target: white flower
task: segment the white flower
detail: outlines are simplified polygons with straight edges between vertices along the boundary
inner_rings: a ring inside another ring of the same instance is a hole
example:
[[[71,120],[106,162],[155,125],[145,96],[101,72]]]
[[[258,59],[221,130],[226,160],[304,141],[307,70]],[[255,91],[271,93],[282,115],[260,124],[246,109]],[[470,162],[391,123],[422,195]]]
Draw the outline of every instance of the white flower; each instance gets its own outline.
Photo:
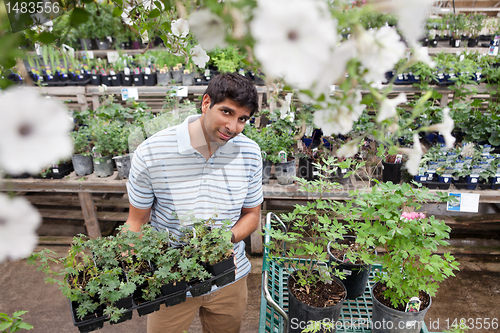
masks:
[[[455,140],[451,133],[454,127],[454,121],[449,115],[450,108],[444,108],[443,111],[443,121],[442,123],[429,126],[428,129],[430,131],[439,131],[443,136],[445,140],[447,149],[448,148],[452,148],[454,144]]]
[[[42,220],[41,214],[24,198],[18,197],[10,199],[7,195],[0,193],[0,262],[8,259],[17,260],[30,255],[37,243],[38,239],[36,231]]]
[[[341,43],[334,51],[325,67],[323,68],[323,72],[317,79],[313,90],[317,96],[330,93],[330,87],[344,77],[346,69],[346,65],[348,61],[356,56],[356,44],[350,40]]]
[[[189,24],[187,20],[180,18],[177,20],[173,20],[171,24],[171,30],[173,35],[180,38],[184,38],[188,35],[189,31]]]
[[[401,153],[406,154],[409,158],[405,165],[408,171],[412,175],[417,175],[421,158],[423,154],[423,151],[420,143],[418,134],[414,132],[413,137],[413,149],[407,148],[400,148],[397,150]]]
[[[282,106],[280,110],[280,119],[285,119],[287,115],[290,111],[290,107],[293,94],[291,93],[287,93],[287,94],[285,97],[285,101],[280,100],[280,102]]]
[[[414,52],[410,60],[409,61],[409,65],[413,64],[414,63],[421,62],[425,64],[431,68],[433,68],[436,66],[436,62],[434,62],[428,53],[428,49],[425,47],[419,46],[415,46]]]
[[[132,7],[124,7],[121,16],[123,22],[127,25],[133,25],[133,22],[131,18],[130,19],[130,14],[129,14],[132,9]]]
[[[393,11],[398,17],[398,27],[407,39],[410,47],[416,47],[418,44],[418,40],[424,35],[425,29],[424,25],[429,15],[429,12],[433,4],[434,0],[392,0],[392,5]]]
[[[107,86],[104,84],[102,84],[98,86],[98,90],[100,94],[101,92],[101,94],[107,91]]]
[[[336,153],[338,157],[344,157],[348,158],[353,156],[358,153],[358,148],[359,142],[356,140],[351,140],[340,148],[338,149]]]
[[[202,47],[199,44],[195,46],[190,50],[191,57],[193,61],[198,67],[203,68],[204,68],[206,64],[209,60],[210,58]]]
[[[368,82],[372,82],[374,86],[379,86],[385,79],[385,73],[393,69],[399,60],[404,56],[406,48],[405,44],[400,41],[400,36],[394,28],[388,27],[383,27],[379,29],[372,29],[368,30],[360,29],[357,34],[356,42],[358,53],[358,57],[361,62],[362,68],[367,70],[364,79]]]
[[[5,91],[0,97],[0,168],[11,174],[19,174],[25,172],[35,174],[39,172],[45,167],[55,161],[70,157],[72,153],[72,141],[69,134],[73,126],[70,120],[66,107],[53,99],[42,98],[35,89],[16,87]]]
[[[326,105],[324,109],[315,111],[313,115],[313,122],[315,126],[322,129],[325,135],[340,134],[344,135],[352,131],[353,123],[358,120],[366,106],[367,105],[361,104],[362,96],[361,91],[357,90],[349,94],[351,95],[341,102],[336,100],[330,100],[330,105]]]
[[[381,103],[379,113],[378,111],[376,122],[380,123],[381,122],[385,120],[395,116],[397,114],[396,109],[396,108],[399,104],[406,103],[407,99],[405,93],[400,93],[397,97],[393,99],[385,98]]]
[[[256,41],[254,49],[256,58],[261,62],[264,71],[267,75],[284,78],[290,84],[301,89],[310,89],[317,78],[323,75],[324,69],[331,59],[331,52],[337,41],[336,22],[330,15],[329,10],[323,1],[309,0],[274,0],[272,1],[259,1],[250,25],[251,32]]]
[[[313,121],[316,127],[322,128],[324,135],[328,136],[334,134],[336,135],[341,134],[347,134],[352,130],[353,122],[350,112],[349,108],[344,105],[338,105],[330,109],[320,110],[315,111],[313,115],[314,117]]]
[[[188,20],[190,28],[196,37],[197,41],[202,45],[205,50],[210,51],[218,46],[223,47],[227,46],[225,39],[225,30],[222,19],[207,9],[203,9],[192,13]]]

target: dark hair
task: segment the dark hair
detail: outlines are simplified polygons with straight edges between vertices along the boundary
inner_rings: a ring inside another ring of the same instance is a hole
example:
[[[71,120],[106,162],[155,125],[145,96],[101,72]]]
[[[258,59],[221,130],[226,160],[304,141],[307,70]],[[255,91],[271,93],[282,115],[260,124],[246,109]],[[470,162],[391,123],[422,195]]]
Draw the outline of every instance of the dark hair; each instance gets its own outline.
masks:
[[[237,73],[224,73],[216,76],[211,80],[204,94],[209,95],[211,102],[210,107],[218,103],[222,102],[227,98],[229,99],[241,107],[244,107],[250,110],[250,116],[253,116],[259,109],[257,90],[251,81],[247,78]]]

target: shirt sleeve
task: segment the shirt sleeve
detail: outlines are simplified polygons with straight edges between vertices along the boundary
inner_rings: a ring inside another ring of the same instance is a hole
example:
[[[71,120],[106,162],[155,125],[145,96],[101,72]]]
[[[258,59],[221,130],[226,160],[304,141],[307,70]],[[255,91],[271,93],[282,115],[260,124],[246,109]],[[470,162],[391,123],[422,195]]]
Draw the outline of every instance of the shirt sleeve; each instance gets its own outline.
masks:
[[[243,204],[243,208],[253,208],[259,206],[263,201],[262,178],[262,158],[261,153],[259,148],[256,154],[257,164],[254,169],[249,181],[247,195]]]
[[[141,209],[148,209],[153,205],[154,199],[154,194],[151,180],[149,170],[143,156],[143,150],[138,148],[134,153],[131,166],[128,183],[127,184],[127,190],[130,204],[135,207]]]

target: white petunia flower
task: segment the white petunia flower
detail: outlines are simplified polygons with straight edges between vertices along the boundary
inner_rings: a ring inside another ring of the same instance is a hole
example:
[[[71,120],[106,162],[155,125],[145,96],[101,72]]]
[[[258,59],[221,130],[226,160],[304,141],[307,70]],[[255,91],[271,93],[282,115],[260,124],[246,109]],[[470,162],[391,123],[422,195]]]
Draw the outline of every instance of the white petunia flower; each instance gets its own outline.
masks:
[[[173,20],[171,24],[171,30],[173,35],[180,38],[186,38],[189,32],[189,24],[187,20],[180,18],[177,20]]]
[[[399,60],[404,56],[406,48],[405,44],[400,41],[400,36],[394,28],[388,27],[382,27],[378,29],[371,29],[367,31],[363,29],[359,30],[356,36],[356,42],[358,53],[358,57],[361,63],[362,70],[366,68],[367,72],[364,76],[365,82],[370,82],[375,86],[380,86],[385,79],[385,73],[393,69]]]
[[[288,114],[289,114],[290,110],[291,103],[293,94],[291,93],[287,93],[287,94],[285,97],[285,101],[280,100],[280,102],[282,106],[280,110],[280,119],[285,119]]]
[[[0,149],[0,168],[11,174],[19,174],[26,172],[33,174],[39,173],[43,168],[55,161],[70,157],[72,153],[72,140],[69,134],[73,126],[69,118],[69,114],[65,106],[55,100],[40,97],[36,89],[16,87],[5,91],[4,95],[0,95]]]
[[[412,175],[417,175],[419,170],[420,161],[423,154],[423,151],[420,143],[418,134],[414,132],[413,137],[413,148],[399,148],[397,151],[408,156],[408,160],[405,165],[408,171]]]
[[[330,15],[329,9],[323,1],[309,0],[275,0],[273,1],[259,1],[254,13],[254,17],[250,24],[251,32],[256,41],[254,49],[256,58],[261,62],[264,72],[269,76],[284,78],[288,83],[300,89],[310,89],[315,81],[324,74],[324,69],[331,59],[331,52],[337,42],[336,21]]]
[[[211,59],[199,44],[195,46],[190,50],[191,58],[196,65],[200,68],[205,68],[206,63]]]
[[[396,98],[392,99],[386,98],[381,102],[380,109],[377,115],[376,122],[380,123],[381,122],[385,120],[395,116],[397,113],[396,108],[399,104],[406,103],[407,99],[405,93],[400,93]]]
[[[192,13],[188,20],[191,30],[195,35],[198,42],[202,45],[205,50],[209,51],[213,50],[217,46],[222,48],[228,45],[225,40],[226,34],[223,22],[220,17],[216,15],[206,8]]]
[[[445,140],[447,149],[448,148],[452,148],[456,139],[452,135],[451,133],[454,127],[454,121],[449,115],[450,109],[448,108],[444,108],[443,111],[443,121],[442,123],[429,126],[428,129],[430,131],[436,131],[440,132],[443,136]]]
[[[11,199],[5,194],[0,193],[0,262],[8,259],[17,260],[30,255],[37,244],[38,240],[36,231],[42,220],[40,213],[24,198],[18,197]]]
[[[313,90],[317,96],[330,93],[330,87],[344,77],[346,69],[346,65],[348,61],[356,56],[356,44],[350,40],[341,43],[334,51],[328,62],[324,68],[322,74],[318,76]]]
[[[414,63],[421,62],[425,64],[431,68],[433,68],[436,66],[436,62],[434,62],[428,53],[428,49],[425,47],[419,46],[415,46],[414,52],[412,56],[409,61],[409,65],[413,64]]]
[[[356,140],[351,140],[340,148],[338,149],[336,153],[338,157],[345,157],[347,158],[352,157],[357,154],[359,142]]]
[[[393,11],[398,17],[398,27],[407,39],[410,47],[414,47],[418,46],[418,40],[425,35],[425,23],[429,15],[430,10],[433,4],[434,0],[392,0],[392,7]]]
[[[366,106],[367,105],[361,104],[362,96],[360,90],[356,90],[345,100],[341,102],[334,100],[330,100],[331,105],[326,105],[324,109],[315,111],[313,115],[313,121],[315,126],[322,129],[325,135],[340,134],[344,135],[352,131],[353,123],[358,120]]]

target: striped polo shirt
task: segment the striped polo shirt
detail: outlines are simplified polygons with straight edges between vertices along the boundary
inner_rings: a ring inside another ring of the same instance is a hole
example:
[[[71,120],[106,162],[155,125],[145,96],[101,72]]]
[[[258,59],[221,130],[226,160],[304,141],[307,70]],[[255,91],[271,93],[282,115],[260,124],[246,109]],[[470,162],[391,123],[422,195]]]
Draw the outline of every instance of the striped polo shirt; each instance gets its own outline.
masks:
[[[205,219],[214,218],[216,227],[222,225],[221,221],[230,220],[231,227],[239,220],[242,208],[253,208],[263,203],[262,184],[262,164],[260,148],[256,143],[241,133],[218,148],[208,160],[191,145],[188,127],[188,123],[195,121],[201,115],[189,116],[182,124],[161,131],[144,141],[136,150],[133,157],[127,188],[130,204],[138,209],[146,209],[152,207],[151,225],[158,230],[169,230],[171,237],[182,237],[180,228],[191,225],[194,219]],[[245,255],[245,242],[241,241],[233,246],[237,260],[236,281],[250,272],[250,263]]]

